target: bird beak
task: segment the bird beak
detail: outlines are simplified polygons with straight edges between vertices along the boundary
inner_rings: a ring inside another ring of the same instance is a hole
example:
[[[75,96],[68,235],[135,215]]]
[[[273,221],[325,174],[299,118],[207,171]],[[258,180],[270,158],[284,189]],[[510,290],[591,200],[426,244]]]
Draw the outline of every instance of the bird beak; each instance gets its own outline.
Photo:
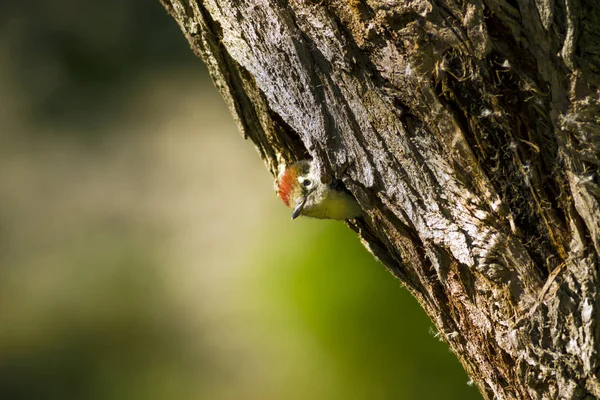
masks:
[[[292,214],[292,220],[296,219],[301,213],[304,207],[305,201],[306,203],[306,198],[304,199],[296,205]]]

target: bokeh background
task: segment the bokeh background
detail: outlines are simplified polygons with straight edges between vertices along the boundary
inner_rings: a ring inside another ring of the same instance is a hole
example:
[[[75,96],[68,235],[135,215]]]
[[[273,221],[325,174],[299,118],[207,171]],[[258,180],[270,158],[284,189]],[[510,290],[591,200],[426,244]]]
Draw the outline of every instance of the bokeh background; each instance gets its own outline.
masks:
[[[0,3],[0,399],[474,399],[481,398],[446,345],[438,340],[430,322],[406,290],[371,257],[344,223],[303,219],[291,222],[288,211],[274,194],[273,183],[251,143],[242,139],[200,60],[194,57],[181,33],[156,0],[109,0],[90,2],[71,0],[33,0]]]

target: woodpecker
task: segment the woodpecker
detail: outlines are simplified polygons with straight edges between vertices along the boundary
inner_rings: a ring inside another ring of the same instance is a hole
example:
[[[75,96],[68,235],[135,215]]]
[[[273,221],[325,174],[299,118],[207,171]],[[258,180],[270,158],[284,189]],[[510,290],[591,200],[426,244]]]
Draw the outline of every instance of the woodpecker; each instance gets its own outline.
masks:
[[[360,206],[352,195],[345,187],[340,180],[334,180],[328,184],[323,184],[315,173],[311,160],[303,160],[295,163],[287,168],[279,178],[278,191],[279,196],[287,206],[293,208],[292,220],[301,215],[314,218],[325,219],[344,220],[354,218],[360,215],[362,211]]]

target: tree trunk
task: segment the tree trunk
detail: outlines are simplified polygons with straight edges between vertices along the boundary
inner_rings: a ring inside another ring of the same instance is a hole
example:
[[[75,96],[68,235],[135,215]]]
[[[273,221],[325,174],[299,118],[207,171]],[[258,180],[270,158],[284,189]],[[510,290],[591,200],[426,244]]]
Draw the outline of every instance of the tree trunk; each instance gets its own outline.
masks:
[[[204,60],[244,136],[253,141],[274,177],[288,163],[312,156],[325,180],[340,177],[364,209],[364,217],[348,223],[361,237],[366,247],[414,294],[487,399],[575,399],[600,398],[598,308],[600,304],[598,262],[600,251],[600,90],[600,5],[594,0],[315,0],[161,0],[180,26],[195,52]]]

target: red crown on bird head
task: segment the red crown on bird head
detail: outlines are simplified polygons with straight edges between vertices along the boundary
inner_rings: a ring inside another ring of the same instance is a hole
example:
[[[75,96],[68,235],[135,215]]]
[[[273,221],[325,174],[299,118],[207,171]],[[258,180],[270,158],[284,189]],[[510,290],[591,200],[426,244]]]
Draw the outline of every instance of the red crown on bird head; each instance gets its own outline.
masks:
[[[292,167],[287,167],[284,172],[280,179],[278,187],[278,195],[289,208],[290,205],[290,198],[297,179],[297,174],[296,169]]]

